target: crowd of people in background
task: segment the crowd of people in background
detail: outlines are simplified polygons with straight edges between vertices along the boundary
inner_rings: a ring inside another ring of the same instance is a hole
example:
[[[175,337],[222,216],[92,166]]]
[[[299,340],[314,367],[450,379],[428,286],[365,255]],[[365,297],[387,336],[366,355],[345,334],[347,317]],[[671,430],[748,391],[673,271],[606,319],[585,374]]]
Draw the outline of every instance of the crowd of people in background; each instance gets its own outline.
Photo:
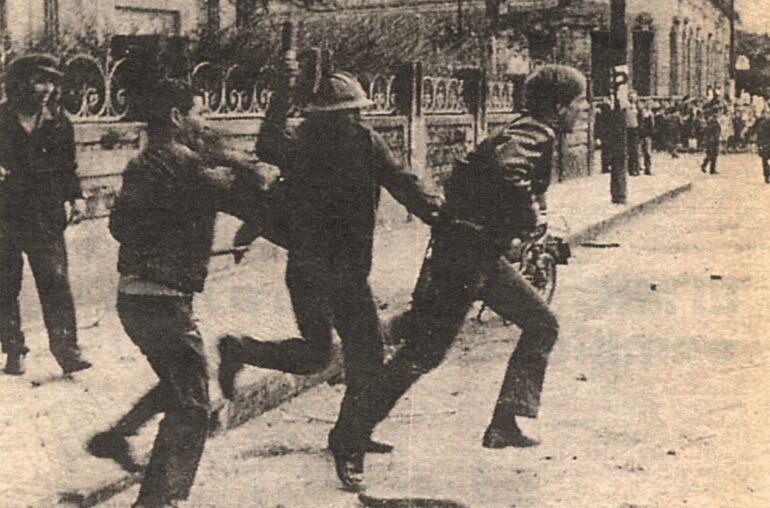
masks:
[[[632,90],[625,112],[627,132],[627,166],[630,176],[639,175],[641,167],[645,174],[651,174],[651,154],[652,150],[669,153],[672,158],[678,158],[680,153],[704,152],[706,156],[703,167],[711,166],[717,155],[752,150],[770,143],[761,139],[760,119],[764,116],[753,105],[742,101],[731,102],[723,99],[696,98],[687,96],[674,99],[638,98]],[[596,109],[594,132],[602,151],[601,172],[610,172],[610,158],[606,150],[607,141],[612,135],[612,127],[609,115],[612,105],[607,97]]]

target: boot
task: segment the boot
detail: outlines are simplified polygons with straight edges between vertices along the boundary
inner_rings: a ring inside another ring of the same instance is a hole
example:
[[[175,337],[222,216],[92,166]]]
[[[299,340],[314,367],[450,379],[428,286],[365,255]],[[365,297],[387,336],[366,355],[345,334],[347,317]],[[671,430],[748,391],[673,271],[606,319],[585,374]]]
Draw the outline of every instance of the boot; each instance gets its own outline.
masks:
[[[353,492],[360,492],[365,490],[364,475],[364,458],[367,451],[345,443],[344,440],[339,438],[339,434],[332,430],[329,435],[329,449],[333,456],[335,464],[335,471],[345,490]]]
[[[497,449],[512,447],[523,448],[537,446],[539,442],[524,435],[518,427],[514,424],[513,428],[508,428],[504,429],[499,426],[490,424],[483,437],[482,445],[484,448]]]
[[[220,355],[220,363],[218,373],[218,381],[224,397],[229,400],[233,400],[235,396],[235,379],[238,372],[243,368],[243,363],[239,360],[240,341],[237,337],[230,335],[226,335],[220,339],[217,347]]]
[[[87,442],[86,449],[88,453],[95,457],[111,459],[126,471],[131,473],[139,471],[140,467],[131,457],[129,444],[124,436],[113,430],[97,433]]]
[[[56,359],[62,369],[64,375],[67,375],[93,367],[91,363],[81,357],[79,352],[75,353],[56,356]]]
[[[25,355],[17,352],[8,353],[6,359],[6,363],[4,368],[4,372],[9,375],[23,375],[25,371],[24,361],[25,359]]]

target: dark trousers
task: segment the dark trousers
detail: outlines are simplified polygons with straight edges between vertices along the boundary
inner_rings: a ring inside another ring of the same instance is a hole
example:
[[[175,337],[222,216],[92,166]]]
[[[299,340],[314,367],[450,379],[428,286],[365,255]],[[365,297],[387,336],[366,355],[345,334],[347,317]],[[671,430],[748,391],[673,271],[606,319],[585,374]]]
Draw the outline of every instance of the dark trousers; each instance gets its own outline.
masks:
[[[627,129],[627,167],[629,175],[639,175],[639,138],[637,129]]]
[[[760,154],[762,162],[763,174],[765,182],[770,183],[770,151]]]
[[[642,157],[644,165],[644,174],[651,174],[652,158],[652,137],[646,136],[640,139],[640,145]]]
[[[605,145],[610,142],[606,140],[602,140],[602,145],[600,149],[601,171],[603,173],[609,173],[611,170],[611,166],[612,156],[610,152],[611,148]]]
[[[28,352],[21,326],[19,295],[21,288],[23,268],[22,252],[26,254],[34,277],[49,338],[49,346],[52,353],[59,359],[78,355],[76,318],[73,298],[68,278],[68,265],[64,234],[62,230],[44,231],[12,231],[8,225],[0,224],[0,337],[3,353],[19,353],[24,354]]]
[[[558,325],[555,317],[531,285],[500,256],[492,249],[484,249],[482,241],[461,234],[436,234],[430,257],[426,260],[415,290],[411,309],[394,319],[388,332],[405,341],[404,345],[357,397],[345,400],[333,434],[342,446],[358,448],[369,438],[376,425],[386,418],[401,396],[423,375],[439,365],[464,324],[467,313],[475,301],[482,299],[496,312],[521,328],[522,334],[509,361],[492,420],[500,424],[512,424],[514,416],[537,417],[548,356],[558,337]]]
[[[190,492],[205,444],[210,408],[207,367],[201,337],[192,317],[192,297],[141,296],[119,294],[117,305],[118,313],[126,333],[146,357],[160,381],[114,426],[114,430],[125,436],[135,434],[140,427],[156,414],[164,413],[144,476],[137,503],[150,507],[159,506],[170,501],[186,499]]]
[[[709,167],[709,172],[712,174],[717,173],[716,166],[719,153],[719,148],[708,147],[706,150],[706,155],[701,165],[701,169],[705,172],[707,167]]]
[[[347,387],[343,402],[351,398],[356,398],[365,381],[372,378],[381,368],[383,361],[383,345],[377,309],[365,274],[357,274],[355,270],[333,269],[328,261],[308,256],[298,255],[290,251],[286,274],[286,280],[301,337],[271,342],[242,338],[240,361],[250,365],[302,375],[317,373],[328,367],[332,351],[332,330],[336,329],[342,342],[345,377]]]

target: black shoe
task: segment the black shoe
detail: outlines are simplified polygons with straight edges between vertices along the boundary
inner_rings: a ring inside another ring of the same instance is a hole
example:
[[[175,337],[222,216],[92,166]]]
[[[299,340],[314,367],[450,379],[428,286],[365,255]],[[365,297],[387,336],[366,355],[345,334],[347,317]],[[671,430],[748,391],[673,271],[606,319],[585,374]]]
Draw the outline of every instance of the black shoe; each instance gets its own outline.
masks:
[[[235,378],[238,372],[243,368],[243,364],[238,358],[238,352],[240,348],[240,343],[238,338],[230,335],[226,335],[220,339],[217,347],[220,355],[220,363],[218,373],[218,380],[223,396],[229,400],[233,400],[235,396]]]
[[[4,368],[4,372],[9,375],[14,375],[19,376],[25,374],[25,364],[24,366],[25,355],[20,353],[7,353],[6,363]]]
[[[353,492],[360,492],[365,490],[364,475],[364,465],[365,451],[357,450],[353,450],[331,449],[335,464],[335,471],[345,490]]]
[[[58,363],[65,375],[70,374],[91,368],[91,362],[83,359],[80,355],[80,350],[76,349],[68,349],[64,351],[52,351],[57,363]]]
[[[482,446],[486,448],[499,449],[509,447],[525,448],[540,445],[539,441],[535,440],[524,435],[517,429],[512,431],[497,428],[490,425],[486,430],[483,437]]]
[[[710,174],[714,175],[716,174],[720,174],[716,171],[711,171]]]
[[[95,434],[87,443],[86,448],[88,453],[95,457],[110,459],[116,462],[122,468],[126,471],[131,473],[139,471],[141,468],[131,457],[129,445],[125,437],[114,431],[108,431]]]
[[[384,454],[391,453],[394,448],[392,444],[370,440],[365,446],[366,453]]]
[[[335,471],[345,490],[353,492],[360,492],[365,490],[364,477],[364,460],[367,448],[371,445],[372,441],[368,438],[360,441],[339,437],[343,434],[334,428],[329,434],[328,441],[328,447],[333,456],[335,464]]]
[[[70,356],[58,358],[57,356],[57,361],[61,367],[64,374],[67,375],[84,370],[92,367],[92,365],[89,361],[85,360],[78,355]]]

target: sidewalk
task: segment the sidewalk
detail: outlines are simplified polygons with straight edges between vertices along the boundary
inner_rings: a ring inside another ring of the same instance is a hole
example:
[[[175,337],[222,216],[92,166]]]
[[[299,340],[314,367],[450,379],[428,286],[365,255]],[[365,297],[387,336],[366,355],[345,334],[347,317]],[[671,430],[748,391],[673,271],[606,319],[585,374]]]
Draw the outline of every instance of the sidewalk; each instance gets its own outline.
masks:
[[[4,409],[0,422],[4,439],[0,443],[0,507],[69,505],[92,506],[137,482],[139,478],[126,475],[112,462],[89,457],[82,448],[88,436],[106,428],[155,382],[154,376],[140,353],[125,336],[112,310],[112,297],[101,306],[106,312],[87,311],[100,318],[97,325],[81,330],[81,344],[96,366],[70,381],[49,379],[57,373],[56,364],[45,349],[45,336],[29,334],[35,350],[28,360],[28,373],[23,377],[0,376],[0,403]],[[263,339],[282,338],[297,334],[283,278],[284,253],[260,240],[246,258],[246,265],[233,272],[230,259],[215,259],[206,292],[196,300],[196,310],[211,360],[211,380],[216,380],[216,338],[227,331],[245,332]],[[655,176],[628,178],[628,205],[610,205],[608,174],[554,185],[549,193],[549,220],[552,231],[577,244],[657,203],[689,189],[692,178],[700,175],[694,157],[684,157],[672,163],[667,157],[659,157]],[[427,240],[428,229],[414,222],[381,228],[376,238],[374,267],[371,282],[384,316],[404,307],[418,273]],[[283,402],[304,389],[339,375],[339,360],[323,374],[306,378],[247,368],[239,378],[239,400],[225,405],[214,381],[210,389],[217,409],[213,423],[220,431],[231,428]],[[147,455],[156,429],[154,423],[131,442],[138,456]]]

